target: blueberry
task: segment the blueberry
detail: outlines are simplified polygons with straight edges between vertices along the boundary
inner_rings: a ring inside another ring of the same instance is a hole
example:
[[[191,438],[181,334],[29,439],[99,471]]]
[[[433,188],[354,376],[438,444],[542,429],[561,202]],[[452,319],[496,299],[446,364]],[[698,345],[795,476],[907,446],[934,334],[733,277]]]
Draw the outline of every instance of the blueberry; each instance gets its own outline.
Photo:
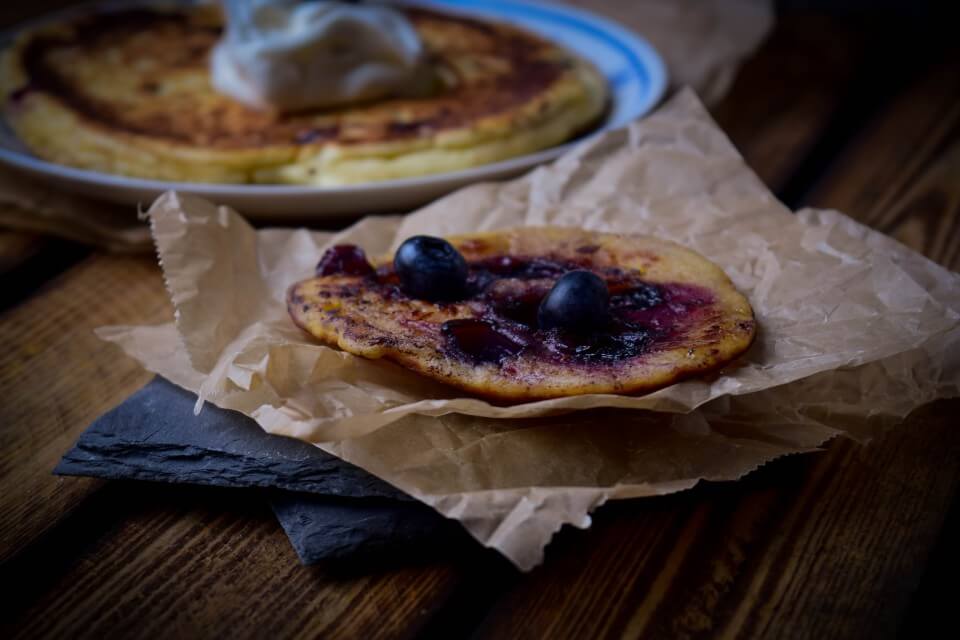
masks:
[[[405,241],[398,249],[394,258],[394,268],[401,282],[401,287],[406,294],[416,298],[432,301],[447,301],[463,297],[468,273],[468,266],[462,255],[448,242],[440,238],[428,236],[414,236]]]
[[[557,328],[579,333],[586,333],[592,330],[605,327],[610,321],[610,313],[608,308],[609,296],[606,284],[601,278],[589,271],[583,270],[575,270],[567,273],[557,280],[553,287],[540,304],[538,312],[538,321],[541,329],[552,329]]]
[[[336,245],[326,250],[316,268],[317,276],[340,275],[355,275],[364,276],[372,274],[374,271],[367,259],[364,250],[354,245]]]

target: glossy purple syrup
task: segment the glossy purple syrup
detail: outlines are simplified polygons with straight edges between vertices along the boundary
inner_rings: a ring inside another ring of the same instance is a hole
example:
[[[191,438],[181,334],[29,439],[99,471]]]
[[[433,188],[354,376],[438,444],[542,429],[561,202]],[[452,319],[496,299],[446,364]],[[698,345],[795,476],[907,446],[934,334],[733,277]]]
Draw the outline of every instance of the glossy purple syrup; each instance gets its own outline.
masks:
[[[662,288],[656,285],[647,283],[639,283],[631,288],[619,293],[612,295],[609,303],[612,310],[631,311],[635,311],[647,309],[655,307],[663,303],[664,299],[664,294]]]
[[[492,283],[505,279],[531,280],[548,278],[554,280],[558,278],[567,271],[578,268],[575,263],[555,261],[543,258],[531,258],[508,256],[497,256],[490,258],[469,263],[470,268],[467,283],[467,296],[471,297],[483,294]]]
[[[481,296],[481,300],[489,304],[495,314],[526,326],[535,328],[537,324],[538,309],[543,298],[550,290],[555,280],[543,278],[532,280],[523,280],[508,278],[493,281],[486,287]]]
[[[585,335],[573,334],[554,329],[543,333],[542,343],[546,352],[563,361],[578,361],[588,363],[611,363],[638,355],[647,350],[654,337],[651,331],[642,326],[614,320],[611,327],[606,330]]]
[[[710,304],[714,300],[710,291],[694,285],[677,284],[658,285],[660,292],[659,302],[650,306],[636,305],[627,305],[614,311],[615,315],[628,323],[645,327],[653,333],[660,336],[664,339],[676,333],[677,328],[689,323],[696,312]]]
[[[317,265],[316,272],[318,276],[341,275],[367,276],[374,273],[373,267],[369,263],[363,250],[355,245],[335,245],[326,251]]]
[[[445,322],[442,326],[442,333],[454,350],[476,364],[485,363],[498,363],[523,351],[527,345],[512,338],[490,321],[473,319],[460,319]]]
[[[457,302],[467,305],[476,314],[476,318],[451,320],[443,323],[441,330],[449,354],[476,364],[490,363],[499,364],[522,353],[545,360],[580,366],[608,365],[674,345],[683,332],[713,300],[709,290],[691,285],[650,283],[643,280],[639,272],[615,268],[591,268],[605,280],[609,287],[611,320],[607,326],[584,335],[558,330],[541,330],[537,323],[537,310],[542,300],[559,277],[570,270],[591,267],[588,260],[558,260],[509,256],[496,256],[470,263],[465,299]],[[359,286],[376,286],[385,298],[395,300],[408,298],[398,287],[398,278],[389,264],[377,269],[375,279]],[[363,256],[363,276],[373,273]]]
[[[541,276],[551,272],[542,263],[534,267],[514,264],[502,269],[508,276],[494,277],[471,305],[483,316],[478,320],[454,320],[443,324],[443,332],[451,352],[475,363],[498,363],[523,351],[536,358],[577,365],[608,365],[671,345],[682,330],[711,299],[709,291],[694,286],[674,284],[652,284],[640,280],[638,274],[613,269],[604,274],[613,293],[610,303],[611,321],[607,326],[584,335],[560,330],[542,330],[537,326],[536,312],[542,298],[549,291],[555,279]],[[484,272],[490,273],[490,261],[486,261]]]
[[[551,260],[547,258],[530,258],[510,256],[497,256],[470,263],[471,271],[480,272],[485,271],[500,278],[536,279],[545,278],[557,278],[567,271],[577,268],[579,264],[572,262]]]

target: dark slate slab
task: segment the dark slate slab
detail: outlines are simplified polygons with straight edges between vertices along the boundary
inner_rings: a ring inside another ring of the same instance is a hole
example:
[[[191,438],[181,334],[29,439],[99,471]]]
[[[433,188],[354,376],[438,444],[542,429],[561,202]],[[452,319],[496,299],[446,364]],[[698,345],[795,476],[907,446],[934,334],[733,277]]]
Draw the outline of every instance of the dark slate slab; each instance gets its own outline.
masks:
[[[461,527],[374,476],[304,442],[265,433],[256,423],[244,415],[207,404],[197,417],[193,413],[196,396],[158,377],[117,407],[95,421],[55,468],[57,474],[237,487],[271,487],[271,505],[302,561],[307,564],[325,560],[337,561],[356,558],[405,557],[458,546],[470,538]]]
[[[197,417],[193,413],[196,396],[158,377],[117,407],[96,420],[83,434],[54,470],[58,475],[77,475],[201,484],[234,487],[274,487],[294,491],[351,497],[380,497],[409,501],[410,497],[372,475],[305,442],[266,433],[251,419],[237,412],[221,409],[208,403]]]
[[[414,501],[400,502],[381,499],[333,498],[321,495],[278,492],[271,499],[271,506],[302,562],[308,564],[324,561],[333,563],[348,560],[352,563],[359,558],[367,562],[408,561],[416,557],[436,557],[437,553],[450,552],[472,546],[471,538],[459,524],[444,518],[424,504]]]

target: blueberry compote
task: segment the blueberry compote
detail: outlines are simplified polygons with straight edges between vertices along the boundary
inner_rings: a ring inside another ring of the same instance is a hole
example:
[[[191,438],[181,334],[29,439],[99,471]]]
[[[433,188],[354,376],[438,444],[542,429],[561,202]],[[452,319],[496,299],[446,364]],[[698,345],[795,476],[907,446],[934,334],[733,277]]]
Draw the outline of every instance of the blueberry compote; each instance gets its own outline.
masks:
[[[471,262],[462,295],[457,299],[440,305],[466,305],[474,314],[474,318],[449,320],[442,324],[441,333],[450,354],[475,364],[501,363],[520,354],[566,364],[584,366],[610,365],[639,355],[674,346],[683,332],[713,300],[708,290],[692,285],[668,283],[653,284],[643,280],[638,272],[615,268],[594,268],[589,263],[589,252],[584,252],[585,258],[572,260],[499,256]],[[585,268],[591,270],[606,282],[609,291],[608,314],[599,325],[589,330],[572,331],[561,328],[541,329],[537,314],[541,303],[560,277],[571,271]],[[382,266],[374,272],[359,248],[343,245],[329,250],[317,269],[319,275],[338,273],[367,276],[360,286],[377,289],[384,298],[394,300],[409,298],[402,290],[398,276],[390,264]]]
[[[517,355],[529,346],[525,341],[516,339],[493,321],[479,319],[458,319],[445,322],[442,326],[442,332],[446,340],[460,354],[477,364],[488,362],[500,362],[507,358]]]
[[[326,251],[317,265],[316,272],[318,276],[341,275],[356,275],[363,276],[372,275],[374,271],[363,250],[355,245],[335,245]]]
[[[638,272],[611,268],[591,269],[606,282],[610,295],[606,314],[593,328],[574,331],[562,328],[545,329],[538,319],[538,310],[558,279],[567,272],[589,266],[583,262],[503,256],[470,263],[466,304],[478,315],[475,319],[453,320],[443,323],[442,332],[449,352],[475,363],[499,363],[521,353],[551,361],[574,365],[602,365],[611,364],[672,345],[683,329],[712,299],[708,290],[689,285],[648,283],[642,280]]]

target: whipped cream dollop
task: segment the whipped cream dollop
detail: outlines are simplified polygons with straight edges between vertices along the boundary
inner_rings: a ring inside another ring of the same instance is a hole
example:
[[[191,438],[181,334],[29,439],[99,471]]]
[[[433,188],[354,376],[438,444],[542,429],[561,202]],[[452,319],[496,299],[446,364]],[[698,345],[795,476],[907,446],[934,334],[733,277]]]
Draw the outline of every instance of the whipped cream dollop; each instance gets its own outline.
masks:
[[[425,57],[425,50],[416,30],[401,12],[381,4],[312,0],[223,0],[227,23],[223,37],[213,50],[210,60],[212,83],[216,90],[253,107],[289,111],[329,107],[394,95],[417,95],[429,91],[433,81]]]

